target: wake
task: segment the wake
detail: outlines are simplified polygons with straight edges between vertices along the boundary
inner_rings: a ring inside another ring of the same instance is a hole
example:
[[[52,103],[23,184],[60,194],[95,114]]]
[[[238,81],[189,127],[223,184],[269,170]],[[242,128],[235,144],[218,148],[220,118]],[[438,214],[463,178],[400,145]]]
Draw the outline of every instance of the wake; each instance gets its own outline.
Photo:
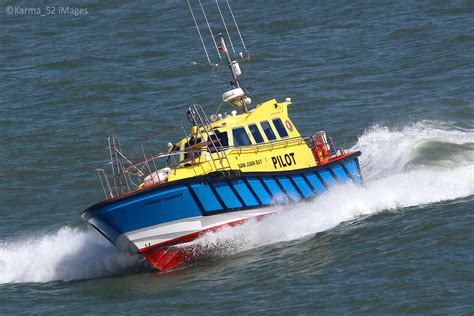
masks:
[[[474,195],[474,130],[457,128],[444,122],[422,121],[398,129],[376,126],[369,128],[359,139],[353,149],[364,152],[360,158],[362,172],[365,178],[365,185],[361,187],[349,184],[336,186],[329,192],[310,202],[273,206],[282,212],[259,221],[252,220],[242,225],[207,233],[200,238],[183,246],[216,253],[220,256],[226,256],[264,245],[297,239],[330,229],[342,223],[364,215],[371,215],[379,212],[464,198]],[[33,236],[18,240],[0,242],[0,283],[63,281],[100,277],[125,273],[143,264],[140,256],[119,253],[97,233],[91,229],[83,230],[66,226],[52,234]],[[440,152],[439,148],[449,149]]]
[[[5,241],[0,243],[0,283],[44,282],[58,280],[67,281],[94,278],[123,273],[140,264],[141,257],[137,255],[133,256],[117,252],[114,247],[97,232],[91,229],[84,230],[65,226],[54,233],[45,235],[31,236],[13,241]]]
[[[276,206],[281,212],[259,221],[252,220],[241,225],[207,233],[203,237],[183,246],[217,256],[225,256],[273,243],[293,240],[328,230],[343,222],[384,211],[435,203],[468,197],[474,195],[474,130],[455,129],[441,122],[423,121],[397,130],[392,130],[387,127],[373,126],[362,135],[352,150],[361,150],[363,154],[360,159],[362,172],[365,179],[364,187],[348,184],[336,186],[327,193],[309,202]],[[435,157],[423,155],[431,145],[436,148],[440,144],[452,144],[450,152],[440,154]]]

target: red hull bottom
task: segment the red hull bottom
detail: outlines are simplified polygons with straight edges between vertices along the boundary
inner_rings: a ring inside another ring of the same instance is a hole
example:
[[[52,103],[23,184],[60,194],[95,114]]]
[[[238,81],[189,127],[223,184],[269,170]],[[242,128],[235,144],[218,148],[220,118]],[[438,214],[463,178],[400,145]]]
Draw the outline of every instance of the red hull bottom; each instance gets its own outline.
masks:
[[[272,213],[267,214],[236,221],[217,226],[184,236],[168,241],[163,244],[154,245],[140,250],[140,253],[143,255],[161,272],[173,270],[187,265],[199,258],[203,258],[203,254],[195,249],[182,247],[184,248],[177,247],[180,245],[197,239],[207,232],[211,231],[215,231],[227,226],[235,226],[243,223],[251,219],[259,219]]]
[[[165,247],[154,250],[150,250],[142,253],[159,271],[167,271],[176,269],[180,267],[184,266],[191,261],[184,250],[178,248],[168,247]]]

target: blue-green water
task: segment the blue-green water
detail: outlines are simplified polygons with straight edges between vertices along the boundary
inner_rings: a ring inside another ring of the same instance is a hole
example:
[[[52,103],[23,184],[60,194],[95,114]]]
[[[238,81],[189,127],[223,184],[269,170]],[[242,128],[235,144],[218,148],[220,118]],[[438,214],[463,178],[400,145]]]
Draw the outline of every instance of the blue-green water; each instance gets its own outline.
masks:
[[[182,135],[177,127],[188,124],[184,115],[189,104],[201,103],[210,114],[217,109],[226,86],[211,77],[185,1],[137,2],[109,2],[83,1],[74,6],[87,9],[88,14],[76,16],[37,16],[25,14],[6,14],[7,6],[32,7],[28,2],[0,4],[0,181],[0,313],[148,313],[152,312],[241,313],[421,313],[470,314],[474,312],[474,166],[474,3],[470,1],[334,1],[236,1],[232,4],[252,56],[252,65],[242,80],[257,100],[292,98],[291,115],[297,127],[306,134],[325,129],[339,146],[362,150],[361,165],[367,184],[362,188],[342,186],[310,203],[281,207],[293,211],[208,235],[195,242],[213,254],[210,259],[185,269],[163,274],[156,273],[140,257],[117,253],[105,240],[78,217],[82,210],[103,197],[94,168],[107,158],[106,136],[119,135],[126,153],[138,153],[142,141],[150,151],[159,151]]]

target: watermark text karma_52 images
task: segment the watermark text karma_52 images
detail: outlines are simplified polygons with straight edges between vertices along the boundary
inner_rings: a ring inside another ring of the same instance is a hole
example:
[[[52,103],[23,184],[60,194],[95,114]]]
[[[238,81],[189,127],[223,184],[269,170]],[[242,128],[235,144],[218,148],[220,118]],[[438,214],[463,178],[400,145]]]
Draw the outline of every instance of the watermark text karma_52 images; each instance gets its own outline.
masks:
[[[56,15],[61,16],[72,16],[76,17],[89,14],[88,8],[66,6],[62,6],[26,7],[12,5],[6,7],[4,12],[8,15],[36,16],[52,16]]]

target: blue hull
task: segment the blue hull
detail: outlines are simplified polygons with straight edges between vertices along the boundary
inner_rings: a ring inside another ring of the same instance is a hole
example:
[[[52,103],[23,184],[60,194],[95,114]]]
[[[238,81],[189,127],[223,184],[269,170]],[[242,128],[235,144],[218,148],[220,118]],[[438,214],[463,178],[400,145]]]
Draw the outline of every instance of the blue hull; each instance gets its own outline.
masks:
[[[209,216],[218,214],[266,207],[274,203],[296,202],[312,198],[327,191],[332,186],[338,183],[351,182],[362,185],[362,178],[357,157],[361,155],[358,151],[330,162],[316,167],[285,172],[239,173],[216,173],[189,179],[181,180],[138,191],[132,194],[116,199],[101,202],[90,207],[82,213],[82,217],[88,221],[111,242],[115,244],[119,235],[152,226],[194,217]]]

